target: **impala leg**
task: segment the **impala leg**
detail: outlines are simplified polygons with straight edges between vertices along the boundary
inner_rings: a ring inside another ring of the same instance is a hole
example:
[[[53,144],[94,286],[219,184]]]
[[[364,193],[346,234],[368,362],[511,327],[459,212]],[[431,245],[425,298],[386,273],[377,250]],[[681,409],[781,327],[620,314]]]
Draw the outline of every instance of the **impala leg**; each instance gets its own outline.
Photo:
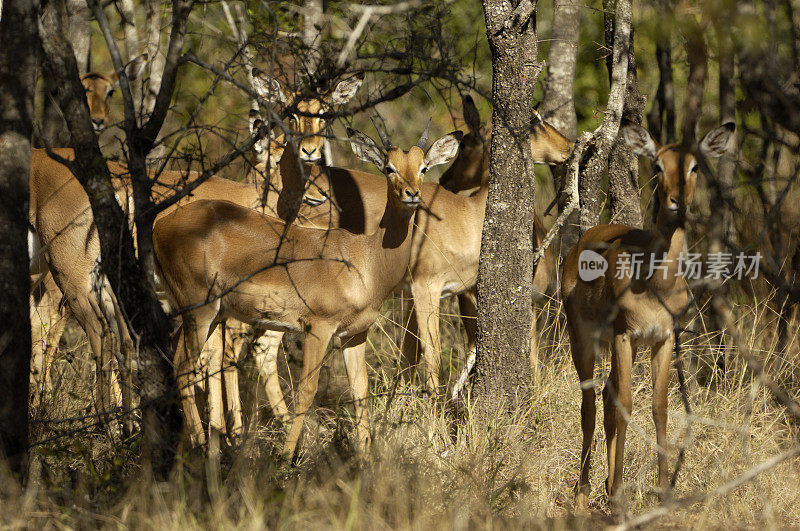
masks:
[[[225,342],[223,353],[223,384],[225,391],[225,395],[227,410],[231,427],[228,431],[229,438],[234,442],[241,437],[243,430],[242,409],[239,389],[237,361],[240,359],[241,349],[243,346],[243,341],[233,339],[233,328],[226,329],[226,337],[230,337],[230,348],[228,348],[228,341]]]
[[[653,348],[652,364],[653,396],[652,410],[656,431],[656,436],[658,447],[658,473],[659,485],[665,495],[669,487],[669,474],[667,457],[667,449],[668,441],[666,436],[667,412],[667,396],[670,364],[674,347],[675,336],[671,335],[661,343]]]
[[[633,358],[633,349],[628,334],[622,333],[615,335],[612,347],[612,365],[610,374],[603,392],[604,408],[604,424],[606,435],[609,475],[606,482],[606,489],[609,497],[613,497],[622,486],[624,458],[624,451],[626,431],[632,403],[631,392],[631,370]]]
[[[439,325],[439,305],[441,293],[441,289],[426,285],[412,284],[412,289],[420,341],[423,351],[422,355],[424,367],[425,387],[428,392],[435,396],[438,394],[439,382],[439,374],[441,359],[441,349]]]
[[[420,351],[421,347],[417,322],[417,314],[415,310],[415,306],[412,298],[408,297],[408,292],[403,291],[403,301],[411,300],[407,302],[407,309],[404,314],[403,319],[402,354],[402,374],[408,376],[409,381],[413,381],[413,376],[414,370],[419,366]]]
[[[183,316],[183,327],[176,350],[175,363],[176,377],[190,445],[194,447],[203,445],[206,440],[196,400],[196,384],[199,377],[197,373],[197,360],[207,337],[210,326],[217,312],[217,305],[208,305]]]
[[[357,449],[362,457],[366,455],[369,447],[369,426],[367,408],[369,390],[368,385],[367,369],[365,359],[366,331],[348,339],[343,346],[343,352],[345,364],[355,408],[355,418]]]
[[[275,417],[283,422],[287,422],[289,418],[289,413],[280,384],[277,366],[277,359],[279,347],[283,336],[283,332],[267,331],[255,340],[253,347],[254,355],[259,373],[264,382],[265,389],[269,403]]]
[[[537,324],[538,310],[536,305],[532,305],[532,312],[531,328],[530,341],[530,364],[533,381],[536,385],[539,383],[541,375],[541,370],[539,356],[538,328]]]
[[[209,418],[208,426],[209,437],[218,440],[219,436],[226,432],[225,425],[222,384],[222,360],[224,347],[223,332],[225,325],[225,321],[221,321],[213,330],[204,345],[208,350],[208,380],[207,395]]]
[[[284,448],[284,452],[292,459],[297,448],[303,425],[304,417],[316,394],[318,386],[319,373],[326,349],[335,328],[331,326],[314,326],[306,333],[303,356],[303,366],[301,376],[296,395],[294,414]]]
[[[476,295],[473,289],[458,295],[459,310],[467,338],[467,352],[470,353],[475,350],[476,346],[477,328],[477,312]]]
[[[587,509],[590,490],[589,476],[591,467],[591,447],[595,429],[596,409],[594,385],[594,373],[596,344],[589,335],[577,330],[578,325],[575,321],[580,318],[568,318],[568,324],[573,362],[575,366],[581,386],[581,417],[582,443],[580,467],[580,477],[576,486],[576,507],[580,510]]]

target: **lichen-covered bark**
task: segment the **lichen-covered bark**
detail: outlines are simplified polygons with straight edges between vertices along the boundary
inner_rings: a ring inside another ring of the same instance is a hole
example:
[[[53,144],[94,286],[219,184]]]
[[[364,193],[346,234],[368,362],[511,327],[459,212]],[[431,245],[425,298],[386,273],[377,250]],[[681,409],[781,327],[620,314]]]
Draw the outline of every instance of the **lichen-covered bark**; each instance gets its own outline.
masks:
[[[602,203],[602,197],[600,185],[601,178],[607,166],[609,154],[618,132],[623,110],[626,91],[632,13],[631,0],[617,0],[615,7],[614,43],[611,56],[611,78],[609,94],[603,122],[599,130],[595,135],[587,155],[588,159],[581,173],[578,185],[580,198],[580,231],[584,232],[599,223]]]
[[[0,290],[3,294],[3,302],[0,306],[0,459],[6,458],[13,474],[22,475],[25,471],[28,442],[28,394],[30,367],[31,333],[29,310],[28,214],[30,153],[33,122],[33,101],[36,76],[36,54],[30,52],[37,47],[37,27],[35,6],[32,0],[17,0],[5,3],[0,21],[0,122],[0,233]]]
[[[617,138],[612,146],[608,164],[609,202],[612,222],[642,228],[642,220],[638,181],[638,160],[629,147],[621,138]],[[628,38],[628,65],[622,119],[626,121],[641,125],[644,112],[645,98],[639,93],[634,46],[634,32],[631,27]],[[604,0],[604,21],[606,46],[610,49],[614,48],[615,28],[615,16],[616,0]],[[606,60],[610,80],[613,66],[610,55]]]
[[[535,2],[505,2],[498,0],[484,0],[484,10],[493,66],[493,82],[492,93],[494,104],[490,160],[490,184],[483,232],[477,289],[478,303],[476,374],[473,389],[477,409],[484,419],[499,413],[498,405],[513,408],[530,397],[531,378],[529,365],[531,310],[532,254],[533,250],[534,178],[528,135],[530,125],[533,88],[540,69],[536,63]]]
[[[577,119],[574,101],[574,86],[580,30],[581,10],[584,3],[580,0],[556,0],[554,7],[550,47],[547,62],[547,71],[542,111],[546,119],[567,137],[574,140],[577,136]],[[560,234],[559,254],[564,257],[579,239],[578,221],[578,211],[573,211],[566,221]],[[550,166],[556,189],[558,189],[565,175],[566,165]],[[569,198],[562,194],[558,201],[558,212],[563,212]]]

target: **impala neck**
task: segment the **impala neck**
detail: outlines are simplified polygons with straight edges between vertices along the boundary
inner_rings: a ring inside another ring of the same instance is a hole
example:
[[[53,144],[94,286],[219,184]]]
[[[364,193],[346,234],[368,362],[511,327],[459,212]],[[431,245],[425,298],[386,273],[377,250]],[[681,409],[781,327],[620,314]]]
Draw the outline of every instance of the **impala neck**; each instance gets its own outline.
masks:
[[[653,228],[655,253],[656,257],[663,257],[667,262],[667,273],[665,279],[664,275],[654,274],[652,280],[656,284],[660,284],[665,283],[670,285],[674,283],[676,276],[680,255],[684,251],[685,237],[685,216],[679,216],[678,220],[667,221],[667,214],[660,211],[657,217],[655,228]]]

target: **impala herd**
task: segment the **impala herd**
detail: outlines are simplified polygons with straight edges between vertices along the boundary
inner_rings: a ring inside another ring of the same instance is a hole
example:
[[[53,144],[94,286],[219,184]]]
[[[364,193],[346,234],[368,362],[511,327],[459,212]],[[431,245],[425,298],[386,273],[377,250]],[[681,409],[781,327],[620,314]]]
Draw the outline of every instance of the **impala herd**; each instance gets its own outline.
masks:
[[[490,124],[483,125],[472,97],[465,96],[462,103],[467,132],[455,131],[429,143],[429,122],[417,144],[405,150],[392,144],[386,133],[378,128],[379,142],[348,127],[349,143],[358,158],[376,167],[383,176],[357,170],[322,166],[324,113],[351,100],[363,82],[363,73],[344,78],[330,91],[310,98],[290,91],[266,73],[253,68],[254,88],[265,101],[297,110],[283,134],[260,139],[253,148],[254,162],[245,183],[212,176],[190,195],[157,216],[153,234],[157,268],[155,283],[166,308],[181,310],[174,364],[188,440],[193,447],[224,434],[234,441],[243,430],[236,364],[245,345],[225,349],[224,329],[251,327],[253,355],[275,417],[290,424],[284,450],[290,456],[295,455],[306,413],[315,397],[320,368],[331,339],[339,337],[354,403],[357,448],[366,453],[369,441],[366,336],[384,301],[395,290],[409,291],[412,299],[402,351],[410,367],[421,365],[422,384],[434,397],[440,393],[440,298],[458,294],[470,350],[475,348],[475,295],[481,236],[488,192]],[[611,370],[603,394],[608,463],[607,493],[612,496],[621,486],[625,433],[631,406],[631,366],[639,346],[652,346],[653,412],[657,434],[659,483],[668,485],[666,425],[667,384],[676,320],[689,300],[686,282],[674,271],[684,244],[686,213],[695,188],[698,152],[710,158],[728,151],[735,125],[728,123],[708,133],[697,146],[682,144],[658,146],[645,128],[627,123],[619,133],[635,153],[651,159],[657,178],[655,226],[647,231],[621,225],[601,225],[588,230],[566,257],[560,282],[573,358],[581,384],[583,442],[576,496],[586,504],[595,420],[594,368],[601,343],[611,343]],[[99,414],[121,404],[127,410],[133,407],[131,374],[136,370],[134,344],[109,283],[99,271],[100,247],[86,192],[67,168],[39,148],[32,151],[30,186],[33,370],[34,401],[48,391],[47,373],[68,311],[86,332],[96,368],[95,407]],[[665,269],[643,278],[620,274],[611,266],[601,277],[584,281],[579,273],[581,253],[589,249],[615,265],[632,252],[671,259]],[[302,373],[291,414],[285,403],[277,372],[277,354],[284,331],[304,333]],[[570,157],[573,144],[534,111],[529,135],[534,163],[561,164]],[[104,129],[117,75],[85,74],[82,78],[95,131]],[[549,248],[533,269],[534,305],[555,282],[555,262]],[[194,176],[181,171],[152,172],[154,199],[169,194]],[[131,183],[124,164],[108,162],[120,206],[130,214]],[[531,370],[539,378],[538,335],[534,318],[531,334]],[[429,168],[453,161],[438,183],[422,181]],[[130,79],[140,74],[145,58],[136,58],[126,70]],[[535,217],[534,238],[540,246],[546,233],[540,219]],[[250,129],[253,133],[265,122],[257,110],[250,113]],[[198,391],[206,394],[207,422],[197,402]],[[54,153],[67,160],[75,156],[70,148],[53,148]]]

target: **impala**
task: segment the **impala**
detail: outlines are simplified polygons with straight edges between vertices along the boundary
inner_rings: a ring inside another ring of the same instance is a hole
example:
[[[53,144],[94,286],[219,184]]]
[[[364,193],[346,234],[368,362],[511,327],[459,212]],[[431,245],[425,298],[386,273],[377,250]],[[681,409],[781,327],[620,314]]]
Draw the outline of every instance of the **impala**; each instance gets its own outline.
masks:
[[[411,290],[414,302],[417,327],[423,348],[426,387],[431,391],[437,390],[440,354],[439,315],[439,300],[444,296],[461,293],[475,287],[477,276],[480,244],[488,187],[484,185],[479,193],[471,197],[456,195],[434,183],[426,182],[422,188],[422,207],[416,214],[409,271],[403,281],[404,287]],[[379,197],[386,195],[385,184],[359,172],[351,172],[346,176],[327,175],[327,179],[316,180],[323,190],[330,190],[329,195],[338,209],[332,209],[331,224],[352,231],[363,231],[375,226],[383,207]],[[277,376],[277,351],[280,339],[270,336],[257,341],[255,351],[258,365],[266,382],[267,395],[274,413],[278,418],[286,418],[288,412]],[[539,154],[537,161],[564,161],[569,154],[570,142],[547,123],[533,129],[531,141]],[[475,139],[474,132],[480,128],[477,121],[470,118],[471,132],[462,138],[461,151],[451,167],[458,167],[465,156],[475,155],[474,150],[464,148],[465,143]],[[478,116],[470,97],[465,99],[465,114]],[[416,363],[416,350],[413,356],[406,357]],[[384,143],[389,140],[381,132]]]
[[[410,286],[413,296],[413,308],[416,318],[411,320],[411,333],[416,332],[420,341],[404,339],[403,347],[405,358],[412,363],[416,363],[418,344],[422,345],[426,387],[433,392],[438,386],[441,345],[439,326],[439,298],[453,294],[459,294],[459,305],[468,339],[468,352],[473,352],[475,345],[475,318],[477,314],[474,296],[483,221],[488,190],[488,135],[492,125],[481,126],[479,113],[471,96],[467,95],[463,100],[463,115],[469,131],[461,141],[459,155],[440,179],[440,185],[453,193],[478,187],[478,191],[468,198],[441,196],[442,208],[441,213],[449,223],[440,223],[436,214],[428,217],[430,241],[421,240],[420,260],[414,261],[418,268],[412,269]],[[530,139],[534,163],[561,164],[568,158],[573,144],[547,122],[534,110]],[[534,302],[543,298],[547,287],[551,284],[554,260],[552,250],[548,248],[543,258],[534,266],[533,289]],[[536,309],[535,304],[531,335],[531,367],[538,372],[538,340],[536,326]],[[541,244],[546,233],[539,217],[534,215],[534,232],[537,246]],[[462,218],[452,216],[448,210],[461,211],[461,204],[468,214]],[[418,216],[418,225],[425,227],[423,220]]]
[[[611,498],[622,487],[625,437],[631,406],[631,369],[638,347],[652,347],[653,412],[658,450],[658,475],[660,487],[667,489],[669,482],[666,451],[667,389],[671,354],[674,348],[676,321],[685,309],[688,299],[687,285],[678,269],[678,258],[684,247],[686,213],[693,197],[698,166],[693,147],[685,144],[658,146],[647,131],[638,125],[626,125],[619,132],[636,154],[644,156],[652,161],[657,178],[655,226],[649,231],[613,224],[596,226],[586,232],[566,257],[562,282],[562,295],[567,316],[572,356],[581,384],[581,424],[583,436],[579,480],[576,486],[577,505],[584,508],[588,500],[592,442],[595,425],[594,369],[601,341],[611,344],[611,371],[603,391],[604,415],[608,462],[607,493]],[[718,157],[728,151],[735,128],[734,124],[729,122],[706,134],[699,145],[699,151],[707,157]],[[608,264],[605,273],[594,279],[579,270],[581,260],[601,260]],[[637,253],[641,254],[645,265],[640,271],[632,270],[630,258]]]
[[[426,135],[408,152],[391,146],[381,149],[366,135],[347,129],[353,150],[362,159],[376,165],[387,178],[384,213],[376,230],[360,235],[337,229],[314,229],[285,224],[225,201],[196,201],[171,213],[156,224],[153,236],[159,267],[177,307],[192,308],[183,315],[183,328],[176,353],[176,371],[191,442],[200,445],[205,438],[188,376],[214,322],[229,315],[272,330],[305,332],[302,378],[298,387],[294,414],[284,450],[291,457],[297,446],[305,415],[315,395],[320,367],[329,341],[334,336],[342,338],[346,366],[356,408],[356,431],[359,449],[365,450],[368,439],[368,421],[365,410],[368,388],[364,356],[366,332],[377,316],[382,302],[405,276],[411,254],[411,223],[420,200],[421,176],[427,168],[450,161],[456,154],[460,131],[441,137],[425,152]]]
[[[127,345],[130,338],[116,306],[116,301],[108,283],[97,268],[100,250],[87,195],[80,184],[65,166],[50,158],[44,150],[33,149],[31,158],[30,217],[42,248],[46,250],[49,267],[67,305],[87,335],[98,371],[97,411],[108,411],[112,402],[108,389],[113,389],[112,394],[119,395],[118,385],[111,385],[115,377],[111,367],[110,354],[116,347],[110,344],[102,348],[103,330],[113,330],[104,336],[111,343],[118,339]],[[303,196],[303,180],[296,179],[287,185],[277,181],[277,187],[282,193],[267,194],[267,204],[261,207],[262,194],[252,185],[212,177],[184,199],[183,203],[202,198],[225,198],[249,208],[263,208],[269,212],[286,215],[296,209],[297,199]],[[154,198],[171,195],[177,187],[197,176],[194,172],[166,171],[151,175],[156,182],[153,188]],[[337,84],[332,91],[321,96],[327,103],[317,105],[326,110],[333,103],[345,102],[354,95],[363,80],[362,76],[353,76]],[[109,166],[120,203],[124,206],[129,205],[130,183],[125,166],[110,161]],[[315,188],[308,188],[309,203],[318,204],[326,199]],[[69,160],[75,156],[70,148],[53,149],[58,156]],[[321,129],[302,129],[303,141],[321,133]],[[325,126],[321,120],[300,122],[301,126]],[[298,102],[297,106],[314,107],[311,103]],[[94,81],[106,76],[93,76]],[[273,181],[280,176],[273,172]]]
[[[46,246],[41,244],[39,235],[32,232],[29,236],[29,247],[31,255],[32,296],[31,301],[32,345],[32,373],[33,379],[32,394],[39,400],[46,391],[48,384],[47,374],[53,358],[67,318],[60,310],[62,294],[50,273],[45,254]],[[110,75],[95,72],[91,72],[79,76],[85,92],[90,117],[94,131],[99,134],[105,129],[110,110],[110,100],[119,85],[119,79],[116,72]],[[142,74],[148,58],[147,54],[142,54],[128,63],[125,68],[126,75],[131,82],[135,80]],[[102,391],[98,387],[97,404],[108,404],[107,391]],[[107,365],[108,359],[101,361],[101,357],[94,355],[99,368]],[[117,396],[121,393],[116,383],[111,392]],[[82,327],[87,322],[76,315]],[[31,209],[32,220],[35,220],[33,207]],[[102,370],[98,377],[103,383]]]

